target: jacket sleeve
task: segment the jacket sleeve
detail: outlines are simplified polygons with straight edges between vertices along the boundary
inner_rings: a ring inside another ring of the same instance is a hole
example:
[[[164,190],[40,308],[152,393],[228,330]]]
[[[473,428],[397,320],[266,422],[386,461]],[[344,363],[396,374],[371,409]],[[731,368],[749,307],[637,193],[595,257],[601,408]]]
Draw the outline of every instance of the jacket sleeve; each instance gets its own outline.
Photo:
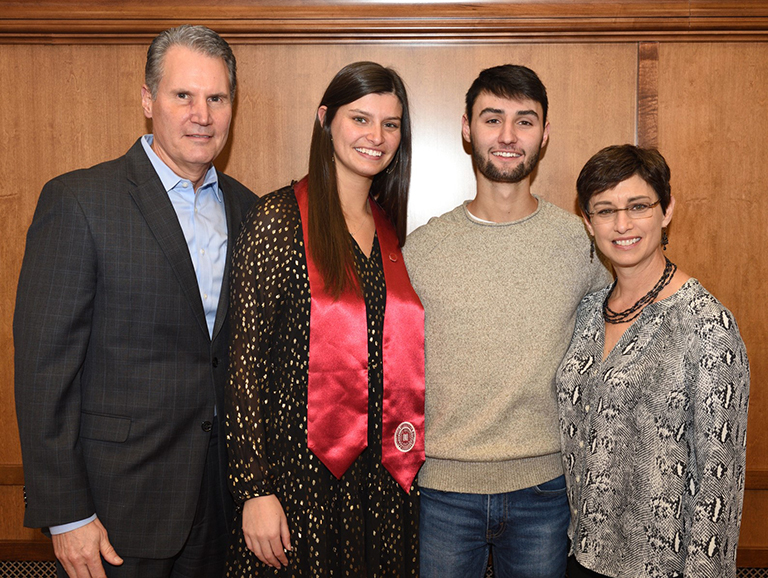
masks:
[[[86,217],[74,194],[61,179],[55,179],[44,186],[30,227],[19,281],[13,327],[15,351],[15,397],[24,468],[27,506],[24,524],[29,527],[44,527],[80,520],[91,516],[95,512],[78,438],[80,423],[81,373],[90,337],[93,306],[97,281],[96,251]]]

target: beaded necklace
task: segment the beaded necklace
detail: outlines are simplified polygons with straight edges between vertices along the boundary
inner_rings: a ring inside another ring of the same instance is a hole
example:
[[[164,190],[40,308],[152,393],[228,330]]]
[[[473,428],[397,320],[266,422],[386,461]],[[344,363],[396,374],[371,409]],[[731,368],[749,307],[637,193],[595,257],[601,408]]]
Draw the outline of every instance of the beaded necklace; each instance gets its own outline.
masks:
[[[642,311],[644,307],[655,300],[663,289],[670,283],[678,267],[665,257],[666,265],[661,277],[654,287],[644,296],[628,309],[620,312],[615,312],[607,305],[616,285],[615,281],[604,301],[603,306],[603,317],[606,322],[612,324],[618,324],[630,322],[636,318]]]

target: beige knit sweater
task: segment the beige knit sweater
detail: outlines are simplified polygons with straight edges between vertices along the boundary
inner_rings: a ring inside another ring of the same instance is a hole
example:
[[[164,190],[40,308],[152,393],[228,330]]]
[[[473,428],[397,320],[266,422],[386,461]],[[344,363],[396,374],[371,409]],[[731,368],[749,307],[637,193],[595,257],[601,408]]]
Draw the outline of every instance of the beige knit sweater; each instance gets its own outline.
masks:
[[[583,296],[610,283],[610,276],[596,257],[591,263],[588,238],[581,220],[539,197],[537,211],[522,220],[500,224],[479,222],[467,212],[466,203],[418,228],[408,237],[403,250],[411,280],[426,310],[426,461],[419,475],[419,485],[437,490],[470,493],[497,493],[513,491],[548,481],[562,474],[554,376],[573,333],[576,308]]]

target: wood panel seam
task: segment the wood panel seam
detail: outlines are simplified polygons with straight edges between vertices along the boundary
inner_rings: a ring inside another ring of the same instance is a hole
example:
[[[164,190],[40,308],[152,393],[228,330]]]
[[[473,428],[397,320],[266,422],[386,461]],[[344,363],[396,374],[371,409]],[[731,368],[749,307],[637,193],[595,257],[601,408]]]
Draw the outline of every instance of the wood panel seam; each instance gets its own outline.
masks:
[[[636,133],[637,146],[649,148],[658,148],[658,105],[659,45],[655,42],[640,42],[638,46],[637,117]]]

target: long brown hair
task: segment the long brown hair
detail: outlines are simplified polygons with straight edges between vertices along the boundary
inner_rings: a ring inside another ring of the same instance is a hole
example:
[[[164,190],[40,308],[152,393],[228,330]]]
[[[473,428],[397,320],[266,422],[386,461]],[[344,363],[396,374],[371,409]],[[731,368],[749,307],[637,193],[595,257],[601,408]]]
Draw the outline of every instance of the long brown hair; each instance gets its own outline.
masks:
[[[407,95],[403,81],[395,71],[373,62],[356,62],[346,66],[338,72],[325,91],[319,106],[327,107],[324,125],[316,116],[311,142],[308,181],[308,234],[311,256],[323,277],[326,291],[336,297],[349,288],[359,288],[352,245],[338,194],[330,126],[339,108],[369,94],[394,94],[399,99],[402,109],[400,145],[388,168],[374,177],[370,192],[393,224],[401,247],[405,241],[407,221],[407,205],[411,166],[411,127]]]

